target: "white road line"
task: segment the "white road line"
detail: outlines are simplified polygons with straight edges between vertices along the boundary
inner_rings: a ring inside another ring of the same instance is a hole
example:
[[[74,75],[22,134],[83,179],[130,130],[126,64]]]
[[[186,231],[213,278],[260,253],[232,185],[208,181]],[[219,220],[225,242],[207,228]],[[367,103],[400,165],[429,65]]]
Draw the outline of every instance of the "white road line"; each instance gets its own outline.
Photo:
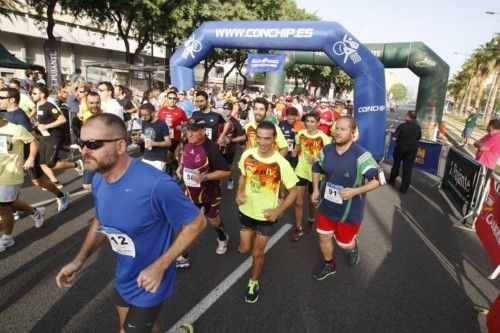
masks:
[[[57,200],[55,199],[57,198],[53,198],[47,200],[35,203],[29,204],[33,207],[39,207],[47,205]],[[70,193],[70,199],[73,197],[85,194],[89,194],[91,193],[85,190],[81,190],[81,191],[74,193]]]
[[[175,333],[179,331],[179,327],[183,324],[188,323],[192,324],[194,322],[205,312],[239,279],[251,268],[252,257],[248,257],[239,267],[217,286],[190,311],[169,329],[166,333]],[[284,236],[291,227],[291,224],[285,224],[271,237],[265,249],[265,253],[281,238]]]

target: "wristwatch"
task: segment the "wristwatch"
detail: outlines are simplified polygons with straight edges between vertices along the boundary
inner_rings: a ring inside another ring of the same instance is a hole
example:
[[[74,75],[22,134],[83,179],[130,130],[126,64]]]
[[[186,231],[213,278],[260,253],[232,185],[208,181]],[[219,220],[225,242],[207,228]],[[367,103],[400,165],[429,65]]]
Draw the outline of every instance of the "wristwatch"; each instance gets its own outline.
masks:
[[[208,181],[208,176],[206,173],[204,174],[203,175],[202,181],[204,182]]]

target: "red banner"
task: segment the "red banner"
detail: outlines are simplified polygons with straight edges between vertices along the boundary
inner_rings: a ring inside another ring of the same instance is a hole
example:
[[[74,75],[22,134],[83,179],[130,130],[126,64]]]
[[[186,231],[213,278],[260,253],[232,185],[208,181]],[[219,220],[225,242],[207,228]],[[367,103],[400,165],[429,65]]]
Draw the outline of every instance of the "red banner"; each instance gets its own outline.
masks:
[[[500,186],[500,184],[497,184],[494,177],[492,177],[490,183],[490,189],[482,209],[478,217],[475,225],[477,234],[487,252],[490,257],[491,263],[495,269],[500,263],[500,196],[497,191],[497,186]]]

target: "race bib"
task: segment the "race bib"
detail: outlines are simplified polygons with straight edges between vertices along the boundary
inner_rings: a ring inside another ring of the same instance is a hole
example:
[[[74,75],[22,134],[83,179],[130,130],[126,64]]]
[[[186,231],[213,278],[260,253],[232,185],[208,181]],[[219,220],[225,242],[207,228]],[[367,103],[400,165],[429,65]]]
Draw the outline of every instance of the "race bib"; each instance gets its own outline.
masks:
[[[335,185],[327,181],[324,196],[325,199],[331,202],[338,204],[342,204],[343,200],[340,196],[340,190],[344,189],[343,188],[342,186]]]
[[[130,237],[124,233],[118,230],[113,228],[100,226],[100,227],[96,228],[96,231],[105,234],[109,240],[113,251],[114,251],[122,255],[126,255],[128,256],[135,257],[135,247],[134,243]]]
[[[194,187],[198,188],[202,185],[194,180],[195,170],[184,167],[183,172],[183,178],[184,182],[187,187]]]
[[[44,113],[43,110],[37,109],[37,116],[43,116]]]
[[[7,136],[0,136],[0,154],[7,154],[8,152],[8,140]]]
[[[212,140],[212,128],[206,128],[206,134],[208,138]]]
[[[294,147],[294,141],[291,139],[289,139],[287,140],[288,144],[288,150],[289,152],[293,151]]]

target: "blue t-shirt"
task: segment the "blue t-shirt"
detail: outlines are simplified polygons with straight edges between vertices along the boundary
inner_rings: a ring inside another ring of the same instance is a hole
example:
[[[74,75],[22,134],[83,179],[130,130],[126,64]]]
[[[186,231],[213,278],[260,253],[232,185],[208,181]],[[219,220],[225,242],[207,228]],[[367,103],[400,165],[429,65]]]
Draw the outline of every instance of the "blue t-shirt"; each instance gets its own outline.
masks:
[[[298,157],[292,157],[291,152],[295,147],[295,137],[296,133],[294,127],[295,126],[291,124],[286,120],[281,120],[278,125],[282,132],[288,144],[288,151],[286,157],[285,157],[294,168],[297,165],[298,161]]]
[[[148,131],[153,134],[152,137],[154,142],[162,142],[165,140],[164,138],[169,136],[169,129],[166,123],[158,119],[152,123],[145,121],[142,122],[142,133],[145,134],[147,129],[149,129]],[[149,150],[145,149],[143,154],[143,158],[150,161],[160,161],[165,162],[168,149],[168,147],[158,147],[154,146]]]
[[[24,127],[27,131],[31,132],[33,131],[33,127],[28,117],[24,111],[19,108],[15,110],[15,111],[3,113],[4,119],[14,124],[20,125],[20,126]]]
[[[340,155],[337,153],[334,142],[323,147],[317,159],[312,168],[313,173],[319,173],[325,175],[325,177],[321,184],[318,211],[322,213],[330,220],[343,222],[347,224],[360,224],[363,218],[365,194],[355,196],[348,200],[338,200],[338,192],[343,188],[355,188],[363,185],[365,179],[370,180],[374,178],[378,179],[378,165],[370,153],[354,142],[349,149]]]
[[[194,106],[192,102],[188,99],[183,100],[185,101],[179,102],[178,101],[177,106],[181,108],[185,113],[187,117],[190,117],[194,110]]]
[[[115,286],[122,298],[127,302],[135,306],[148,307],[159,304],[172,295],[175,281],[175,262],[166,270],[162,281],[158,290],[154,293],[147,292],[144,288],[138,288],[136,280],[140,272],[151,264],[167,251],[174,239],[175,231],[194,220],[199,215],[199,209],[184,195],[179,187],[169,176],[153,167],[134,158],[124,175],[117,182],[109,183],[99,172],[93,179],[92,186],[96,212],[96,216],[102,226],[117,229],[132,239],[135,247],[135,257],[127,255],[117,254],[118,258],[115,276]]]

